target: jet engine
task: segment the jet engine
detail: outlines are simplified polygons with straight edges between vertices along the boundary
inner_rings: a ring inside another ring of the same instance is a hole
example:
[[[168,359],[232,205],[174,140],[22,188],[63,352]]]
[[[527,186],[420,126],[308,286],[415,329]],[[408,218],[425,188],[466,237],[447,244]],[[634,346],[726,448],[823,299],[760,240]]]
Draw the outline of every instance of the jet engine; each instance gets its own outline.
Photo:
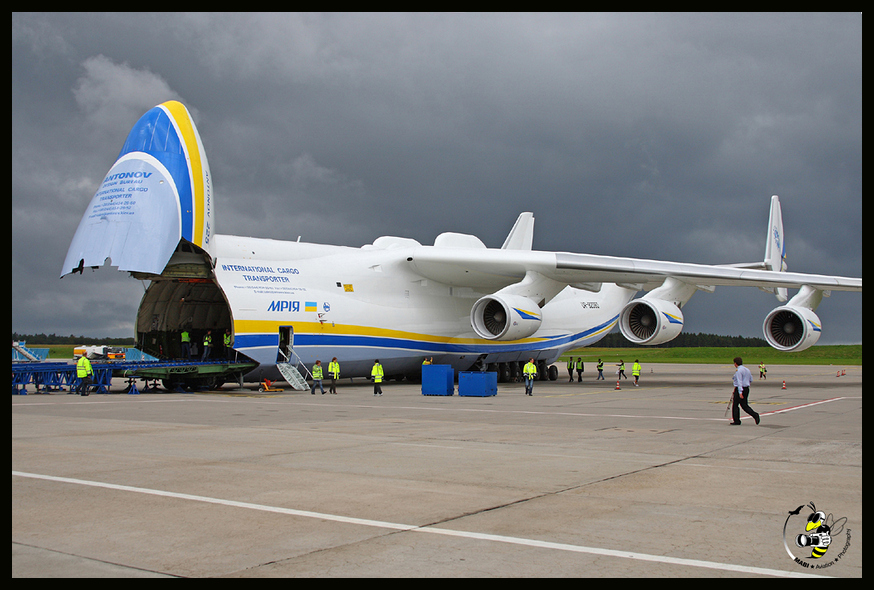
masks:
[[[763,328],[765,338],[773,348],[783,351],[802,351],[814,345],[821,336],[821,321],[811,309],[786,305],[779,307],[770,312],[764,321]]]
[[[666,300],[641,298],[630,301],[623,309],[620,315],[619,322],[620,330],[624,337],[635,344],[648,345],[658,345],[669,341],[677,337],[683,329],[684,323],[684,317],[678,306]]]
[[[505,341],[521,339],[532,335],[539,329],[542,319],[540,308],[533,300],[523,296],[506,294],[492,294],[481,298],[471,308],[470,322],[477,335],[484,339]]]

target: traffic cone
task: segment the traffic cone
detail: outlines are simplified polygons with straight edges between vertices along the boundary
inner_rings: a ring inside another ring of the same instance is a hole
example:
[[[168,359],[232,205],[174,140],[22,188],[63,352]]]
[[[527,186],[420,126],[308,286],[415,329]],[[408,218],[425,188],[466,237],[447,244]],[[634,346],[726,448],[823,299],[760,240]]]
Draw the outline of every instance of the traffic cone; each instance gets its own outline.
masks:
[[[620,383],[618,379],[617,381],[615,390],[620,390]]]
[[[841,376],[841,372],[842,371],[838,370],[836,376],[836,377],[840,377]]]
[[[786,388],[786,384],[785,380],[783,380],[782,385],[782,389],[785,390]]]
[[[844,368],[841,373],[842,376],[845,376],[846,375],[846,371]]]

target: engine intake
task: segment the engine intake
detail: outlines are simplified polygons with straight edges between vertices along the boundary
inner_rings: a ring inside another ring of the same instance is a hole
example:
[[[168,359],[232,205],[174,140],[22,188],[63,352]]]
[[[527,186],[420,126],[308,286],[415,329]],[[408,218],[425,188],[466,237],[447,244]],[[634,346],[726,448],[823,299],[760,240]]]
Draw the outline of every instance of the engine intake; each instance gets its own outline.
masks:
[[[684,316],[678,307],[670,302],[658,299],[643,299],[631,300],[624,308],[620,314],[619,323],[620,330],[624,337],[635,344],[648,345],[658,345],[669,341],[677,337],[683,329],[684,323]]]
[[[478,336],[485,339],[505,341],[525,338],[535,333],[540,327],[542,319],[539,306],[529,298],[515,295],[499,295],[495,294],[483,297],[476,302],[472,308],[470,317],[471,325]]]
[[[822,334],[821,322],[817,315],[811,310],[803,307],[781,306],[770,312],[764,321],[763,328],[764,335],[769,344],[775,349],[783,351],[802,351],[814,345]]]

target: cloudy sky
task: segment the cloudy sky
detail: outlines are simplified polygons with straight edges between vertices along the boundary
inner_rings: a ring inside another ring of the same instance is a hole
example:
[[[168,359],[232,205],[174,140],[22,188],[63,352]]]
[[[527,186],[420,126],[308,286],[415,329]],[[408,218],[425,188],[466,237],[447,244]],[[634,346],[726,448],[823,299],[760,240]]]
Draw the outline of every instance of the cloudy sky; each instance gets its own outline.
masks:
[[[520,211],[533,211],[537,217],[534,248],[705,263],[752,262],[763,258],[770,195],[781,196],[791,271],[862,276],[862,18],[860,14],[214,14],[39,14],[12,14],[12,329],[18,332],[130,337],[144,284],[108,267],[59,280],[62,262],[81,217],[135,121],[151,107],[169,99],[181,100],[192,113],[204,142],[214,180],[217,233],[361,246],[384,234],[411,237],[429,245],[443,230],[477,234],[489,247],[499,247]],[[685,308],[686,331],[761,337],[761,322],[777,300],[756,289],[722,288],[695,295]],[[861,294],[835,293],[816,310],[825,325],[821,343],[861,342]]]

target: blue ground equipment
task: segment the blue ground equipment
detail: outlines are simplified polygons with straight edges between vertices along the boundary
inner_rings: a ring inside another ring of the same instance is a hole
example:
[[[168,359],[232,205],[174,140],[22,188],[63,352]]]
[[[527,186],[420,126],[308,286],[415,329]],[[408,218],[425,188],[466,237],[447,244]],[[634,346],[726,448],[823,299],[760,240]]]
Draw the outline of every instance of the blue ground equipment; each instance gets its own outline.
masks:
[[[451,396],[454,394],[454,373],[451,365],[422,365],[422,395]]]
[[[459,396],[469,396],[482,397],[495,396],[497,393],[497,372],[459,372]]]

